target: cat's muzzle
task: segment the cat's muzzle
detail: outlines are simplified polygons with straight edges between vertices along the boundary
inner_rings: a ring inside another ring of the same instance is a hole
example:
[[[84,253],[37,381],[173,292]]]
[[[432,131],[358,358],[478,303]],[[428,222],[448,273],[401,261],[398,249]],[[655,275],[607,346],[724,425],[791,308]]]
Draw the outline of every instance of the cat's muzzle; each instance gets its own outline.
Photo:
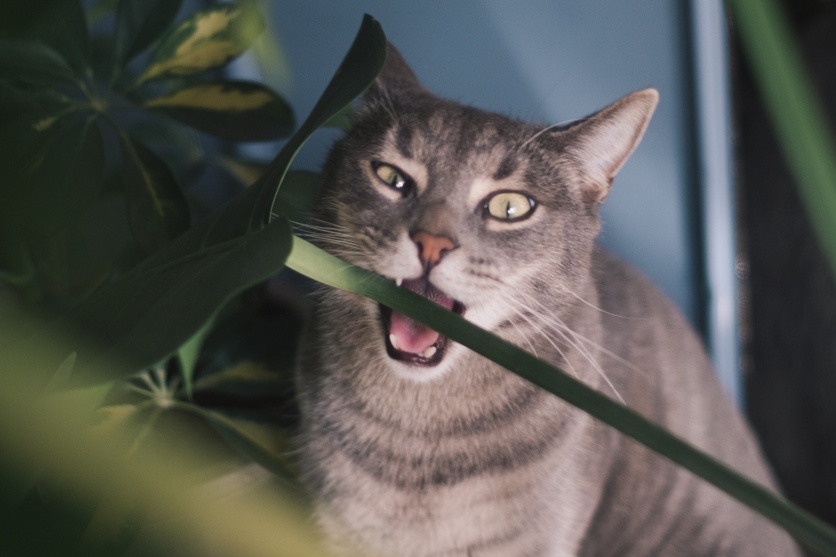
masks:
[[[425,366],[434,366],[441,362],[446,352],[448,339],[430,328],[386,307],[381,305],[380,310],[384,333],[384,341],[388,355],[394,359],[416,365]],[[463,304],[451,298],[433,285],[425,276],[416,279],[407,279],[402,282],[402,286],[459,315],[463,315],[465,308]]]

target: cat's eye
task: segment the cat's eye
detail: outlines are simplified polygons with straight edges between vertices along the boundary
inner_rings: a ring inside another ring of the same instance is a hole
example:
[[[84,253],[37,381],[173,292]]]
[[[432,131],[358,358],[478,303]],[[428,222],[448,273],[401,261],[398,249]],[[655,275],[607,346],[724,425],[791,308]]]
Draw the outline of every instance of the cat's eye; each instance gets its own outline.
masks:
[[[493,194],[484,202],[484,209],[489,216],[495,219],[508,222],[521,220],[530,216],[536,205],[535,201],[523,193],[510,191],[501,191]]]
[[[403,195],[407,195],[411,189],[412,180],[404,174],[401,170],[391,165],[380,162],[373,162],[372,167],[377,177],[385,184]]]

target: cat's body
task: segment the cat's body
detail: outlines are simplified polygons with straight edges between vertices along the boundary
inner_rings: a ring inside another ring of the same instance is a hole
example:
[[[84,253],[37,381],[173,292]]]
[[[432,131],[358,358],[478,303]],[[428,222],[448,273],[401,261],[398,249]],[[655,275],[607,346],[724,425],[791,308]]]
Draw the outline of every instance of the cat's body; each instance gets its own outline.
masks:
[[[674,307],[643,278],[593,244],[599,227],[597,211],[611,180],[641,138],[657,100],[655,91],[636,92],[588,119],[564,128],[541,128],[439,99],[421,88],[394,51],[379,81],[366,96],[351,133],[336,146],[326,167],[324,198],[317,213],[320,244],[341,257],[404,284],[561,368],[664,425],[767,485],[770,479],[746,426],[719,388],[699,342]],[[321,523],[335,549],[391,556],[471,556],[796,555],[787,536],[719,492],[549,394],[487,360],[366,299],[341,291],[324,291],[304,350],[298,381],[302,414],[301,459]]]

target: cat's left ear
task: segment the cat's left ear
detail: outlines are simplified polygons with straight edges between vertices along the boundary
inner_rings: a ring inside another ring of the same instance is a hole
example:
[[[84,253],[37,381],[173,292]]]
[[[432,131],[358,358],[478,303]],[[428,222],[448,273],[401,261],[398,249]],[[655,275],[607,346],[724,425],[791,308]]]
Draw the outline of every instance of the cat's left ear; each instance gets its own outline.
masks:
[[[627,95],[567,130],[570,137],[567,149],[568,154],[573,157],[583,176],[583,196],[590,201],[603,201],[609,191],[612,180],[638,145],[647,127],[660,97],[655,89],[644,89]]]

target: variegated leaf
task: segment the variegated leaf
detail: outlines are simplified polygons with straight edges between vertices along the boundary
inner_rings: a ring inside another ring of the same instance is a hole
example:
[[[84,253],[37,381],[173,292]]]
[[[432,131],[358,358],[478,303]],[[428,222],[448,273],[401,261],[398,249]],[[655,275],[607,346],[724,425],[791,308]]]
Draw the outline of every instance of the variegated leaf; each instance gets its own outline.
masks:
[[[140,144],[124,134],[121,138],[124,163],[122,172],[124,189],[128,207],[129,222],[133,236],[145,250],[151,253],[189,228],[190,216],[188,204],[171,171],[162,159],[141,143]]]
[[[146,107],[161,111],[171,117],[202,131],[225,138],[242,141],[254,141],[276,139],[287,135],[293,130],[294,120],[292,111],[285,101],[270,89],[260,84],[243,81],[225,81],[192,86],[176,91],[166,96],[152,99],[146,102]]]
[[[244,52],[254,38],[260,33],[264,26],[263,20],[257,12],[234,4],[224,4],[200,11],[182,23],[163,37],[154,52],[149,66],[139,79],[140,82],[172,76],[190,75],[221,66]]]

